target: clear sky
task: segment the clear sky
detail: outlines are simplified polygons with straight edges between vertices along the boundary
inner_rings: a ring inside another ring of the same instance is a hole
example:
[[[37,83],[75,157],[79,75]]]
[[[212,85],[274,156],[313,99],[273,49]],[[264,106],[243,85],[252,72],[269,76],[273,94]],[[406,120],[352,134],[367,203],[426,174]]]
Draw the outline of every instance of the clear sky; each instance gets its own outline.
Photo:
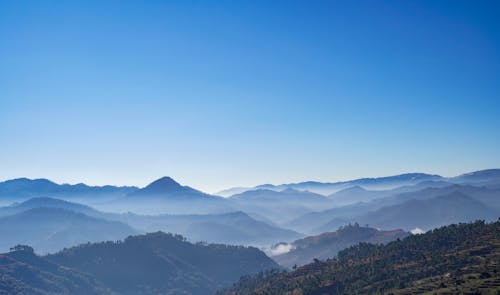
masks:
[[[500,168],[500,1],[140,1],[0,1],[0,180],[24,176],[48,178],[60,182],[98,184],[143,185],[166,174],[185,184],[210,192],[228,187],[313,180],[330,181],[413,172],[437,173],[448,176],[479,169]]]

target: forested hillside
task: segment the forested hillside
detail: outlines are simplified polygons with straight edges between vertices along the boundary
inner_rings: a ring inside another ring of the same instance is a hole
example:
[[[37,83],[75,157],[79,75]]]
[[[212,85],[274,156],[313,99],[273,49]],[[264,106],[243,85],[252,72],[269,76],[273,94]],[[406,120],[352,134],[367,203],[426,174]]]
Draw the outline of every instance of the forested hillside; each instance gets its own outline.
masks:
[[[10,253],[4,254],[0,254],[0,295],[7,295],[18,294],[29,295],[69,294],[81,295],[118,295],[105,287],[97,280],[89,275],[67,268],[62,267],[34,254],[32,247],[18,245],[12,249]]]
[[[56,254],[45,256],[37,256],[31,247],[18,245],[5,254],[0,254],[0,295],[22,294],[26,295],[85,294],[107,295],[116,294],[197,294],[202,295],[215,293],[219,289],[229,286],[244,275],[255,274],[262,271],[277,268],[277,264],[256,248],[216,244],[190,243],[182,236],[158,232],[145,235],[132,236],[122,241],[112,242],[90,243],[67,249]]]
[[[457,294],[497,294],[500,290],[500,222],[488,223],[480,221],[473,223],[446,226],[421,235],[415,235],[383,245],[377,245],[362,243],[339,252],[338,258],[324,261],[316,261],[290,272],[275,271],[244,278],[232,288],[220,293],[233,295],[252,294],[315,294],[420,294],[424,293]]]
[[[242,275],[253,274],[279,266],[257,248],[216,244],[188,243],[183,236],[157,232],[144,235],[134,236],[118,242],[107,242],[83,245],[64,250],[54,255],[45,256],[48,260],[59,265],[80,271],[89,274],[111,289],[121,294],[209,294],[238,280]]]
[[[406,237],[410,234],[402,230],[397,230],[383,231],[368,227],[360,226],[356,223],[339,228],[336,232],[327,232],[319,235],[306,237],[295,241],[287,246],[292,247],[289,252],[271,257],[281,265],[287,267],[299,266],[311,262],[315,259],[325,259],[335,257],[339,251],[344,249],[352,245],[362,242],[381,244],[389,242],[397,239]]]

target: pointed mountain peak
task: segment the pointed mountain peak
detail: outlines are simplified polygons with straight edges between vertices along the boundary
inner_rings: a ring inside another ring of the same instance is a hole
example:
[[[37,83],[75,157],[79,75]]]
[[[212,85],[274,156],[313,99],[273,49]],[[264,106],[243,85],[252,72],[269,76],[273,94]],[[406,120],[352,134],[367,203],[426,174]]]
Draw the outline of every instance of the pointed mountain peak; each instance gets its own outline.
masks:
[[[181,187],[181,185],[173,179],[170,177],[166,176],[156,180],[145,187],[144,189],[168,189]]]
[[[158,196],[182,199],[197,197],[201,197],[205,198],[209,195],[194,189],[188,186],[184,186],[180,184],[170,177],[165,176],[151,183],[145,187],[128,195],[129,196]]]
[[[140,192],[150,194],[160,194],[172,192],[176,192],[185,190],[185,188],[173,179],[170,177],[166,176],[161,178],[154,181],[145,187],[136,192]]]

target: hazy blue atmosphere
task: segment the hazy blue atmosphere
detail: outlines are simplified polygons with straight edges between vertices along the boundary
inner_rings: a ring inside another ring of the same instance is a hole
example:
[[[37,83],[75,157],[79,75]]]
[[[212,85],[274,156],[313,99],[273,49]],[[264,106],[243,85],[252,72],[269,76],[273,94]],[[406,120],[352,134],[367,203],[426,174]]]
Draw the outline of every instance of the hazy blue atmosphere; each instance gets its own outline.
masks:
[[[383,2],[317,1],[306,4],[287,1],[229,1],[213,3],[202,1],[148,1],[139,6],[127,1],[50,2],[36,1],[0,1],[0,180],[18,177],[44,177],[60,182],[97,184],[144,185],[164,175],[211,193],[227,187],[312,180],[330,181],[417,171],[452,176],[465,172],[500,167],[500,1],[389,1]]]

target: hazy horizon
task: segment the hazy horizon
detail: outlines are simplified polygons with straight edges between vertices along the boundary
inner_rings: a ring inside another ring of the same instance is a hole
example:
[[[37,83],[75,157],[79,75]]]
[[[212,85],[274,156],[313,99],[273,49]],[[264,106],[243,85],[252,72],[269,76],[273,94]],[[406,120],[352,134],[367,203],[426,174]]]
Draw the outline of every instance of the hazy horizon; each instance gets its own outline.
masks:
[[[277,183],[267,182],[257,183],[245,185],[234,185],[226,187],[213,191],[207,191],[192,184],[186,183],[172,175],[165,175],[159,176],[153,179],[147,180],[143,183],[139,184],[129,183],[125,184],[115,183],[100,183],[96,184],[82,181],[67,182],[45,177],[30,177],[24,176],[2,179],[0,179],[0,182],[21,178],[36,179],[46,179],[54,182],[58,184],[69,184],[73,185],[81,183],[91,186],[101,186],[105,185],[120,186],[133,186],[143,188],[154,181],[164,177],[170,177],[181,185],[191,187],[210,194],[215,194],[224,190],[234,188],[250,188],[266,184],[276,185],[298,183],[312,181],[316,182],[329,183],[348,181],[366,178],[380,178],[412,173],[422,173],[432,175],[438,175],[447,178],[453,177],[477,171],[496,169],[500,168],[490,167],[488,168],[478,169],[459,173],[451,175],[446,175],[438,173],[433,173],[418,171],[414,171],[383,175],[379,175],[356,177],[341,179],[326,180],[322,181],[315,179],[305,179],[300,181],[286,182],[275,182]]]

